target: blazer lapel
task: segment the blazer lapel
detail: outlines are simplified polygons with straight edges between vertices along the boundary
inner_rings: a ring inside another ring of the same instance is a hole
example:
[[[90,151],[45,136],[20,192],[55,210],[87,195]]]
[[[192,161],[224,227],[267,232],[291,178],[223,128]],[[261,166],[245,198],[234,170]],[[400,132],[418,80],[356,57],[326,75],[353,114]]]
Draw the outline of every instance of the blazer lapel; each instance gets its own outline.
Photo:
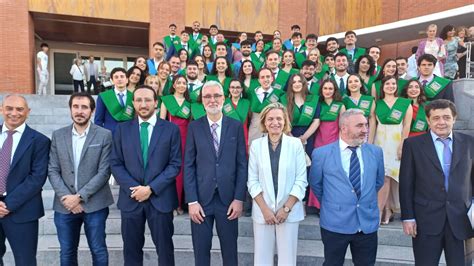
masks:
[[[227,140],[226,135],[228,127],[228,119],[227,117],[223,115],[222,122],[221,134],[219,142],[219,145],[218,156],[216,157],[220,158],[223,148],[224,144],[226,141]]]
[[[70,125],[72,126],[70,126],[62,137],[64,138],[65,146],[69,159],[71,163],[71,165],[74,165],[74,160],[72,142],[72,134],[73,124]]]
[[[340,147],[339,141],[336,141],[333,146],[332,151],[334,155],[329,158],[335,158],[335,169],[338,169],[335,171],[339,171],[339,176],[343,176],[346,182],[352,187],[352,185],[350,182],[349,178],[345,172],[342,165],[342,160],[341,156]]]
[[[435,147],[431,137],[431,135],[428,131],[428,133],[424,134],[423,142],[423,146],[422,150],[423,150],[427,158],[431,160],[433,164],[439,171],[443,172]]]
[[[363,144],[361,147],[362,161],[363,159],[364,169],[364,174],[360,177],[362,178],[361,183],[361,198],[364,192],[369,190],[365,189],[369,184],[369,180],[371,182],[370,185],[372,185],[372,181],[367,178],[367,174],[369,173],[369,169],[371,169],[374,161],[375,161],[375,158],[372,158],[371,153],[369,150],[367,145]]]
[[[96,133],[96,128],[92,123],[89,128],[89,131],[86,137],[83,148],[81,154],[79,163],[83,161],[83,158],[88,149],[89,146]]]
[[[10,167],[10,171],[12,170],[22,157],[24,153],[33,142],[34,137],[32,129],[31,129],[27,124],[20,140],[18,145],[15,151],[13,159]]]
[[[157,118],[157,121],[154,127],[149,145],[148,154],[148,158],[151,158],[151,155],[156,148],[158,144],[158,140],[159,140],[163,130],[162,131],[163,122],[161,119]]]
[[[268,144],[268,135],[261,139],[260,138],[261,142],[261,160],[263,163],[263,176],[266,177],[271,177],[269,178],[263,178],[264,180],[268,180],[265,185],[267,188],[269,195],[271,201],[275,200],[276,202],[276,197],[273,182],[273,178],[271,168],[271,164],[269,151]]]
[[[283,133],[282,139],[280,155],[278,169],[278,189],[279,193],[277,193],[276,206],[280,202],[282,198],[284,193],[282,193],[285,189],[287,181],[287,163],[292,160],[290,160],[284,156],[290,154],[288,137],[284,134]],[[267,146],[268,148],[268,143]]]
[[[465,159],[465,155],[468,154],[467,151],[467,146],[469,145],[462,145],[465,144],[465,143],[461,134],[453,133],[453,143],[452,148],[453,146],[452,157],[452,162],[450,168],[450,172],[451,172],[455,169],[456,165],[460,162],[461,158]]]
[[[142,166],[144,165],[143,160],[141,148],[140,137],[139,129],[138,120],[136,117],[128,128],[129,131],[127,135],[130,136],[130,139],[132,143],[132,147],[136,147],[134,149],[141,165]],[[127,136],[122,136],[122,138],[127,138]]]

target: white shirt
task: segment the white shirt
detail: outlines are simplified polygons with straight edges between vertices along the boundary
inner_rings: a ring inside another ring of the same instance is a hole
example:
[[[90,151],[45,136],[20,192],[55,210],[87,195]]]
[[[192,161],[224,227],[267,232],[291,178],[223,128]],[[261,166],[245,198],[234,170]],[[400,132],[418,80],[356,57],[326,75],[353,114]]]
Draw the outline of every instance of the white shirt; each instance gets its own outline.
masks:
[[[335,73],[334,78],[338,86],[339,87],[340,82],[341,78],[343,79],[344,87],[345,88],[338,88],[340,89],[341,92],[346,90],[347,86],[347,80],[350,75],[350,74],[346,72],[344,76],[342,76],[342,77],[338,75],[336,71],[336,75]]]
[[[415,54],[413,54],[407,59],[408,65],[408,67],[407,72],[409,76],[413,77],[417,77],[418,75],[417,64]]]
[[[90,63],[89,61],[88,63],[88,68],[89,74],[88,72],[89,77],[92,76],[98,77],[97,76],[96,70],[97,70],[95,62]]]
[[[222,123],[222,119],[223,115],[221,115],[221,118],[217,121],[215,122],[209,119],[209,117],[207,117],[211,134],[212,134],[212,129],[211,125],[215,123],[219,126],[216,129],[217,136],[218,138],[219,144],[221,143],[220,138],[221,140]]]
[[[82,152],[90,127],[90,121],[88,125],[83,134],[79,134],[73,124],[72,131],[72,147],[73,155],[74,167],[75,183],[74,183],[76,191],[79,189],[78,186],[78,167],[80,163],[80,160]]]
[[[438,159],[439,159],[441,166],[445,165],[444,164],[443,152],[444,150],[444,145],[440,140],[436,140],[439,138],[442,139],[432,131],[430,129],[430,133],[434,144]],[[449,138],[451,139],[449,143],[449,147],[452,154],[453,148],[453,136],[452,132],[451,132],[448,137]]]
[[[82,65],[80,66],[76,65],[78,64],[74,64],[71,66],[70,73],[72,75],[73,79],[79,81],[83,80],[83,73],[84,73]]]
[[[157,69],[155,70],[158,70],[159,64],[164,61],[163,58],[161,60],[157,61],[156,58],[153,58],[155,68]]]
[[[341,161],[343,169],[348,178],[349,178],[350,165],[350,160],[352,153],[352,151],[347,147],[351,146],[348,144],[340,138],[339,140],[339,144],[341,155]],[[359,145],[356,150],[356,153],[359,160],[360,166],[361,188],[363,184],[363,182],[364,165],[363,163],[361,147]]]
[[[43,51],[39,51],[37,54],[37,58],[41,59],[40,60],[42,71],[47,71],[48,59],[48,55]]]
[[[154,127],[155,126],[157,121],[157,117],[156,115],[152,115],[147,121],[145,121],[139,116],[138,115],[139,125],[139,129],[141,132],[141,124],[144,122],[148,122],[149,124],[147,130],[148,128],[148,142],[149,144],[152,136],[152,135]]]
[[[193,84],[193,91],[200,88],[203,84],[199,79],[198,79],[191,81],[192,80],[188,80],[188,88],[189,90],[189,85],[192,84]]]
[[[119,93],[122,93],[123,95],[124,96],[122,98],[125,105],[127,102],[127,91],[126,89],[123,91],[122,92],[120,91],[116,88],[114,88],[114,91],[116,95],[118,101],[120,104],[120,98]]]
[[[16,148],[17,148],[23,133],[26,127],[26,125],[24,122],[23,124],[16,128],[15,130],[16,132],[12,135],[13,139],[12,148],[11,159],[10,163],[12,162]],[[2,131],[0,137],[0,147],[3,147],[3,145],[8,135],[6,131],[8,131],[9,130],[5,124],[3,124],[2,127]]]
[[[273,88],[271,87],[266,91],[261,87],[259,87],[256,91],[257,96],[260,102],[262,103],[264,101],[265,95],[265,94],[263,93],[268,92],[268,95],[272,93],[273,92]]]

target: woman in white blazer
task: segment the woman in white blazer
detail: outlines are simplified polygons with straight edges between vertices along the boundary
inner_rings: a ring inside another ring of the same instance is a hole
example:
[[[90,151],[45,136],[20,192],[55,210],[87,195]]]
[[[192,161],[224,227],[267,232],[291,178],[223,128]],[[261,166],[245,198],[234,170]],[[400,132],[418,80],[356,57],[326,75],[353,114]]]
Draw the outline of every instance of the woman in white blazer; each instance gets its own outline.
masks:
[[[278,257],[278,265],[296,265],[298,232],[299,222],[304,219],[304,213],[302,201],[305,195],[305,190],[307,185],[305,153],[302,143],[299,139],[287,135],[291,129],[286,109],[281,103],[273,103],[264,108],[261,113],[260,124],[262,132],[269,134],[253,141],[250,148],[248,180],[247,184],[249,192],[254,201],[252,212],[254,237],[254,265],[272,265],[276,246]]]

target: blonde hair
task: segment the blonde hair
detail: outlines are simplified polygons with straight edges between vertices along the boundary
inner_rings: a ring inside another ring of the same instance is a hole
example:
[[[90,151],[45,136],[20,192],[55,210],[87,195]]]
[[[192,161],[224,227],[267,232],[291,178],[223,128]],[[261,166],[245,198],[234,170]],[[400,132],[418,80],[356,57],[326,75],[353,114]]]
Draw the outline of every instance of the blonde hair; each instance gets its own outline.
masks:
[[[289,119],[288,113],[286,107],[282,104],[278,102],[274,103],[272,103],[268,105],[261,111],[260,116],[260,126],[261,132],[266,133],[268,133],[268,129],[267,131],[265,124],[266,117],[271,110],[277,109],[282,111],[283,112],[284,124],[283,130],[282,130],[284,134],[289,134],[291,131],[291,125]]]
[[[161,86],[161,82],[158,76],[156,75],[148,75],[144,81],[144,85],[146,85],[150,86],[152,85],[148,83],[152,81],[152,80],[156,80],[158,83],[158,88],[160,88],[157,90],[160,90]],[[157,91],[157,95],[162,96],[162,92],[161,91]]]

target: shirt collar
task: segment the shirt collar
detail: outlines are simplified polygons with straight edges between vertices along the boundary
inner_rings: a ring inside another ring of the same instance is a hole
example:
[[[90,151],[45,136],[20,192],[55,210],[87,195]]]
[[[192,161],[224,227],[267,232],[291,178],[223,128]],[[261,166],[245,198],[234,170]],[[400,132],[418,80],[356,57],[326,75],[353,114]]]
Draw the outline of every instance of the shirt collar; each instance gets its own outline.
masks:
[[[221,129],[223,116],[222,114],[221,117],[218,121],[215,122],[209,119],[208,115],[207,118],[209,125],[210,126],[215,123],[218,125],[218,129],[220,127]]]
[[[81,137],[82,136],[87,136],[88,133],[90,129],[91,122],[89,120],[88,125],[84,132],[81,134],[78,133],[73,123],[72,127],[72,133],[73,135]]]
[[[14,130],[18,133],[23,134],[24,131],[26,127],[26,123],[24,123],[22,124],[15,129]],[[3,123],[2,128],[2,134],[9,130],[5,124],[6,123]]]
[[[271,92],[272,94],[273,88],[271,87],[266,91],[261,87],[258,87],[258,89],[256,91],[257,94],[264,94],[262,93],[267,92],[270,94]]]
[[[424,78],[420,76],[419,81],[422,82],[424,81],[422,80],[426,80],[428,83],[431,82],[434,78],[434,74],[431,74],[428,78]]]
[[[341,138],[339,138],[339,147],[341,152],[344,151],[349,147],[352,146],[348,144]],[[358,148],[361,146],[357,146]]]
[[[437,135],[431,130],[428,132],[430,132],[433,142],[434,144],[438,138],[443,139]],[[448,136],[448,138],[450,138],[452,142],[453,138],[453,133],[452,130]]]
[[[152,115],[147,121],[145,121],[139,116],[138,115],[139,125],[143,124],[141,123],[143,122],[147,122],[154,127],[156,125],[157,119],[156,115]]]
[[[124,91],[120,91],[116,88],[114,86],[114,91],[117,96],[119,93],[123,93],[125,97],[127,94],[127,90],[125,89]]]

